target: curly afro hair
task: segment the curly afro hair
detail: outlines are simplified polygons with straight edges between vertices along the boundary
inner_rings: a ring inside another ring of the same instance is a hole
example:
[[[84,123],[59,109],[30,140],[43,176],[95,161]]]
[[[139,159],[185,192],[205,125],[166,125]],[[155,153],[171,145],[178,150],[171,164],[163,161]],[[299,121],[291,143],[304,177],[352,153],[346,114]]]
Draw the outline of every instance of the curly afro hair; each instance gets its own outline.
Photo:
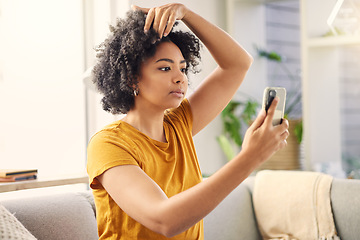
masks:
[[[105,41],[96,48],[98,61],[93,70],[93,81],[100,92],[104,95],[102,99],[103,110],[116,114],[122,113],[125,114],[134,106],[134,92],[137,88],[138,79],[140,75],[140,67],[143,62],[154,55],[158,44],[162,42],[172,42],[178,46],[187,64],[186,74],[190,71],[194,73],[198,73],[197,67],[200,61],[200,51],[201,45],[199,40],[192,34],[188,32],[176,31],[171,31],[167,36],[160,39],[158,33],[152,28],[145,33],[143,29],[145,24],[146,14],[140,11],[128,11],[126,19],[118,19],[117,24],[110,27],[111,34]]]

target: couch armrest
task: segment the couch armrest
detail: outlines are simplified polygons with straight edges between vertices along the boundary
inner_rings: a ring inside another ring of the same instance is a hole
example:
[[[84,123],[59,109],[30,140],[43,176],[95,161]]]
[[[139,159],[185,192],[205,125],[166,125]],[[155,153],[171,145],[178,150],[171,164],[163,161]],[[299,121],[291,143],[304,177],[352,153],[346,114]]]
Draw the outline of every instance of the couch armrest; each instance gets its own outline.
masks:
[[[359,225],[360,221],[360,180],[334,179],[332,184],[331,193],[331,200],[332,208],[334,216],[335,223],[338,234],[341,239],[359,239],[360,233],[360,229]]]
[[[38,240],[66,240],[70,239],[85,240],[93,240],[98,239],[97,230],[97,226],[94,209],[91,203],[91,192],[87,193],[81,193],[69,192],[71,193],[56,194],[45,196],[22,198],[4,201],[0,201],[0,204],[4,205]]]
[[[360,230],[359,226],[360,220],[360,180],[356,180],[342,179],[334,178],[331,188],[331,202],[335,225],[338,233],[338,236],[342,239],[358,239],[360,235]],[[245,181],[245,182],[249,189],[251,196],[253,191],[254,185],[254,177],[251,177]]]

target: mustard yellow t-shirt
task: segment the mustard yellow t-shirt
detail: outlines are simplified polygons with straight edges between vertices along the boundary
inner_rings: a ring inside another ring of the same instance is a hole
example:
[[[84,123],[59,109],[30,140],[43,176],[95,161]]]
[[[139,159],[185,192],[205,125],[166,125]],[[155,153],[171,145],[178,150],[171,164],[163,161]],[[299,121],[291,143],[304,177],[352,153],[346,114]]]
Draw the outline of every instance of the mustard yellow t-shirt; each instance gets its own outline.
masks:
[[[121,165],[137,165],[151,178],[158,184],[168,197],[170,197],[187,189],[201,182],[202,178],[192,137],[192,116],[190,106],[186,98],[177,109],[173,109],[166,113],[164,119],[164,127],[167,143],[157,141],[150,138],[130,125],[120,120],[113,123],[107,126],[93,136],[88,145],[88,160],[87,169],[90,180],[90,187],[92,188],[96,206],[98,229],[100,239],[122,239],[126,240],[139,239],[149,240],[154,239],[169,239],[152,231],[134,220],[121,210],[99,182],[96,177],[100,175],[110,168]],[[172,238],[184,240],[203,239],[203,222],[200,221],[188,230]]]

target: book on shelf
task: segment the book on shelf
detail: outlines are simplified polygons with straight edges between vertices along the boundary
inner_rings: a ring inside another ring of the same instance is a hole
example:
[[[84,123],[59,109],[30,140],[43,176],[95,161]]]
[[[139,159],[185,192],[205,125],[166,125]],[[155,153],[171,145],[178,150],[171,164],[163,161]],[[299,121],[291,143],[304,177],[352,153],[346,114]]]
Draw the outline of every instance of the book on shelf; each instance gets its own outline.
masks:
[[[20,170],[8,169],[0,169],[0,182],[11,182],[27,180],[32,180],[37,179],[37,169],[24,169]]]
[[[37,179],[37,174],[22,174],[18,175],[5,177],[0,177],[0,182],[13,182],[27,180],[33,180]]]
[[[0,169],[0,177],[7,177],[20,175],[25,174],[37,174],[37,169]]]

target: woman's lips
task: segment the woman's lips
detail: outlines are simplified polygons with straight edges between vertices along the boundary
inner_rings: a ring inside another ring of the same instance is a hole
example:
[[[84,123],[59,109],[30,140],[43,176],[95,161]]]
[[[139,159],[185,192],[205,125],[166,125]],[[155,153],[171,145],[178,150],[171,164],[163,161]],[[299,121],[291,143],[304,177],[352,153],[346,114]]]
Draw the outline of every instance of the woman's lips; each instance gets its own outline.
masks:
[[[184,95],[184,91],[180,89],[180,90],[171,91],[170,94],[174,95],[178,97],[183,97]]]

